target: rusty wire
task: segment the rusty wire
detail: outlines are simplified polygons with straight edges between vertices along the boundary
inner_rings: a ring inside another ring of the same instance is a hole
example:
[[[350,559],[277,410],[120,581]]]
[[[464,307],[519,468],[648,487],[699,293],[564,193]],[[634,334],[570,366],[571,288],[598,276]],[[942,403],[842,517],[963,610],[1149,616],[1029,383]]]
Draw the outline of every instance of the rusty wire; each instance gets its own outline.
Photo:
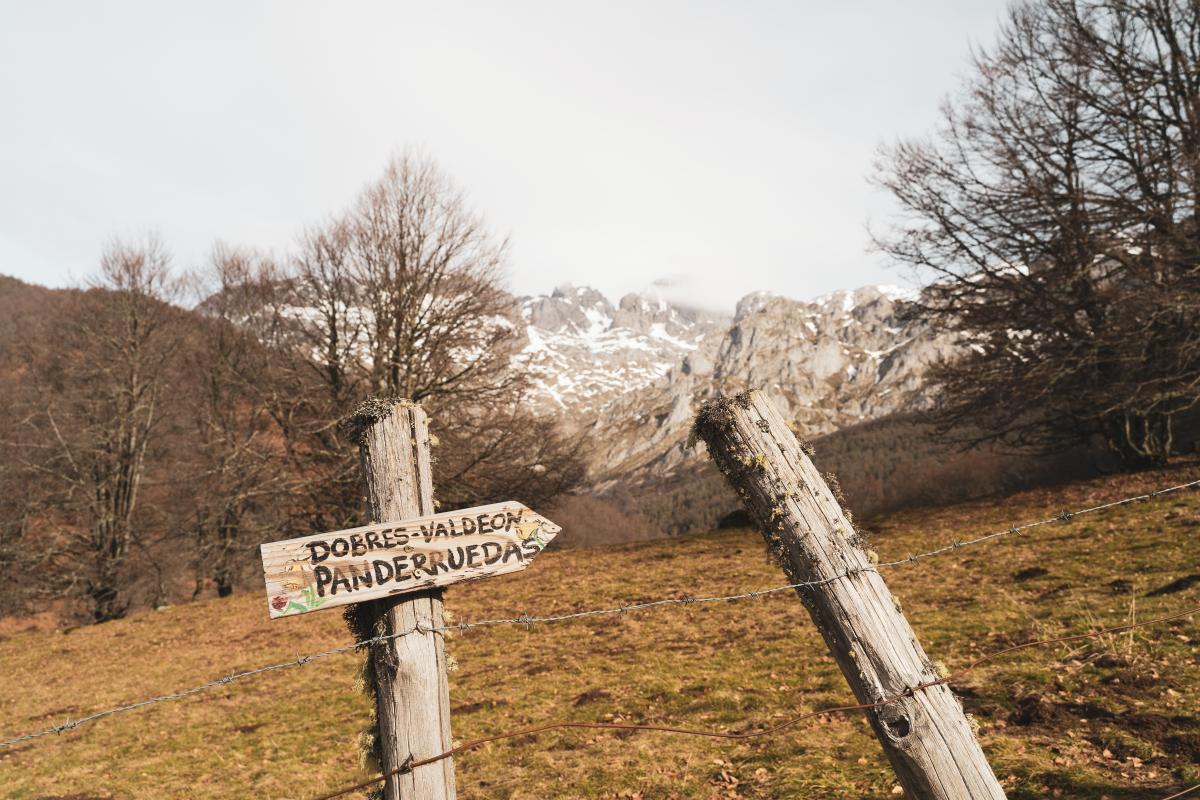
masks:
[[[1,748],[44,737],[64,733],[101,718],[187,697],[259,674],[297,667],[332,656],[346,653],[416,633],[425,634],[509,624],[527,625],[561,622],[595,616],[616,615],[662,607],[740,601],[792,590],[816,587],[866,572],[914,563],[923,559],[946,554],[962,548],[1058,522],[1068,522],[1078,517],[1200,486],[1198,479],[1130,497],[1074,511],[1064,511],[1052,517],[1006,528],[965,540],[956,540],[947,545],[892,561],[850,569],[822,579],[788,584],[737,594],[703,597],[668,598],[613,607],[587,610],[558,615],[534,617],[529,615],[475,621],[432,627],[417,625],[412,628],[330,649],[322,652],[231,674],[194,687],[99,711],[93,714],[48,728],[0,741]]]
[[[410,759],[400,767],[363,782],[321,796],[314,800],[333,800],[359,790],[368,788],[393,776],[410,772],[419,767],[434,763],[489,743],[512,738],[535,735],[556,729],[583,729],[626,730],[669,733],[713,738],[742,740],[771,735],[818,716],[876,709],[899,701],[916,693],[957,680],[988,661],[1025,649],[1084,640],[1163,623],[1200,613],[1200,605],[1168,615],[1140,622],[1128,623],[1083,633],[1032,641],[1010,646],[983,656],[944,677],[921,683],[875,702],[825,708],[800,715],[768,728],[737,733],[691,729],[669,726],[627,723],[579,722],[568,721],[542,724],[469,741],[436,755],[420,759]],[[1164,799],[1178,798],[1200,788],[1196,786]]]

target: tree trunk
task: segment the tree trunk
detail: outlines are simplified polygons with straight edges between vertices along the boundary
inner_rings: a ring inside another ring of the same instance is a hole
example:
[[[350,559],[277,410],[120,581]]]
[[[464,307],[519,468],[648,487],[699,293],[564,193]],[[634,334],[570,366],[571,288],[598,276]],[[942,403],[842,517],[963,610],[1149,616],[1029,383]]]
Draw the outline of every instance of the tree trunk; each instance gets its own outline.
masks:
[[[101,578],[101,582],[91,585],[88,590],[88,596],[92,599],[93,609],[93,622],[100,623],[122,618],[126,615],[127,605],[121,597],[119,591],[115,586],[115,580]]]
[[[1173,442],[1173,420],[1171,415],[1153,412],[1148,414],[1127,411],[1113,414],[1102,419],[1102,429],[1107,446],[1115,455],[1126,470],[1146,469],[1164,466],[1168,460]]]
[[[956,698],[944,684],[909,691],[939,678],[879,573],[874,570],[849,519],[779,413],[763,394],[757,392],[707,403],[697,417],[695,429],[756,522],[771,551],[793,583],[823,581],[797,590],[860,704],[871,704],[899,696],[897,700],[865,712],[908,797],[924,800],[998,800],[1005,797]]]
[[[234,591],[236,575],[234,552],[240,535],[240,514],[228,509],[217,527],[217,550],[214,556],[214,571],[213,576],[219,598],[229,597]]]

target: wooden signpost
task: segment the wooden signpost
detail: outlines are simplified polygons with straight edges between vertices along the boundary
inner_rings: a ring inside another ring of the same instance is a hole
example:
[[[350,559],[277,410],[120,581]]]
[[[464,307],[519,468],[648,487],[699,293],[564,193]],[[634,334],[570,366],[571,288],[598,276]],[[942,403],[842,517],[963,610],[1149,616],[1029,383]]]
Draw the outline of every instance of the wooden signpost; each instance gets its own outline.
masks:
[[[521,570],[561,531],[558,526],[519,503],[509,502],[435,514],[428,419],[421,407],[407,401],[373,400],[365,402],[344,425],[358,445],[369,524],[361,527],[261,545],[269,613],[272,619],[353,604],[345,615],[356,640],[374,639],[368,647],[363,681],[376,706],[367,755],[377,760],[386,777],[381,800],[455,800],[454,758],[441,758],[414,769],[408,765],[452,750],[441,586]]]
[[[264,544],[260,546],[270,614],[274,618],[371,600],[469,580],[523,570],[562,528],[517,502],[507,502],[415,518],[393,523],[384,523]]]

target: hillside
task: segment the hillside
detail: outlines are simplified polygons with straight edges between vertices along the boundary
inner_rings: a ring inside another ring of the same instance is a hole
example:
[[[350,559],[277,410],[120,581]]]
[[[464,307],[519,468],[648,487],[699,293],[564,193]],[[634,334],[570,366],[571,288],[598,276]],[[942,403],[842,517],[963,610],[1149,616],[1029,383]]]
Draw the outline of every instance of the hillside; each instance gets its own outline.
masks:
[[[527,725],[564,720],[622,720],[718,730],[744,730],[851,701],[848,691],[796,597],[782,593],[736,603],[690,605],[547,625],[486,627],[450,637],[455,738],[464,741]],[[100,720],[75,731],[0,750],[0,795],[9,798],[306,798],[360,780],[353,743],[367,716],[366,701],[353,690],[359,657],[344,655],[234,683],[190,698]],[[1156,800],[1200,781],[1200,631],[1190,618],[1122,635],[1022,651],[981,666],[954,687],[979,724],[986,754],[1014,800],[1048,797]],[[953,670],[1010,644],[1163,615],[1200,603],[1200,567],[1194,542],[1200,529],[1200,493],[1191,491],[1116,508],[885,572],[930,655]],[[815,718],[777,735],[740,743],[665,734],[564,731],[491,744],[457,758],[460,798],[850,798],[891,796],[894,780],[862,718],[852,715]],[[66,633],[39,630],[34,621],[11,622],[0,633],[2,737],[42,728],[106,707],[185,687],[240,670],[334,647],[348,640],[337,613],[267,622],[256,593],[161,610]],[[716,534],[600,549],[545,552],[528,572],[450,589],[447,604],[457,621],[616,606],[644,599],[739,592],[783,583],[754,531],[733,528]],[[867,533],[883,561],[979,533],[1200,477],[1200,461],[1171,469],[1089,481],[939,509],[913,510],[880,518]]]

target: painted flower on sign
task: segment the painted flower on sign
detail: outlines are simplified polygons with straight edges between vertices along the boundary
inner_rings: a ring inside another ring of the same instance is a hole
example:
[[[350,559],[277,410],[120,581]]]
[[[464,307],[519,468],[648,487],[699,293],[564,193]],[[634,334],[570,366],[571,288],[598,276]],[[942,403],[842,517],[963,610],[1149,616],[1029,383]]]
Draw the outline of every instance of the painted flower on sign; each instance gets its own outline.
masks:
[[[544,548],[547,543],[541,538],[542,530],[540,521],[535,520],[522,523],[515,525],[516,534],[521,541],[527,541],[531,539],[537,544],[539,548]]]
[[[277,611],[281,611],[288,605],[288,598],[284,596],[276,596],[271,601],[271,606]]]

